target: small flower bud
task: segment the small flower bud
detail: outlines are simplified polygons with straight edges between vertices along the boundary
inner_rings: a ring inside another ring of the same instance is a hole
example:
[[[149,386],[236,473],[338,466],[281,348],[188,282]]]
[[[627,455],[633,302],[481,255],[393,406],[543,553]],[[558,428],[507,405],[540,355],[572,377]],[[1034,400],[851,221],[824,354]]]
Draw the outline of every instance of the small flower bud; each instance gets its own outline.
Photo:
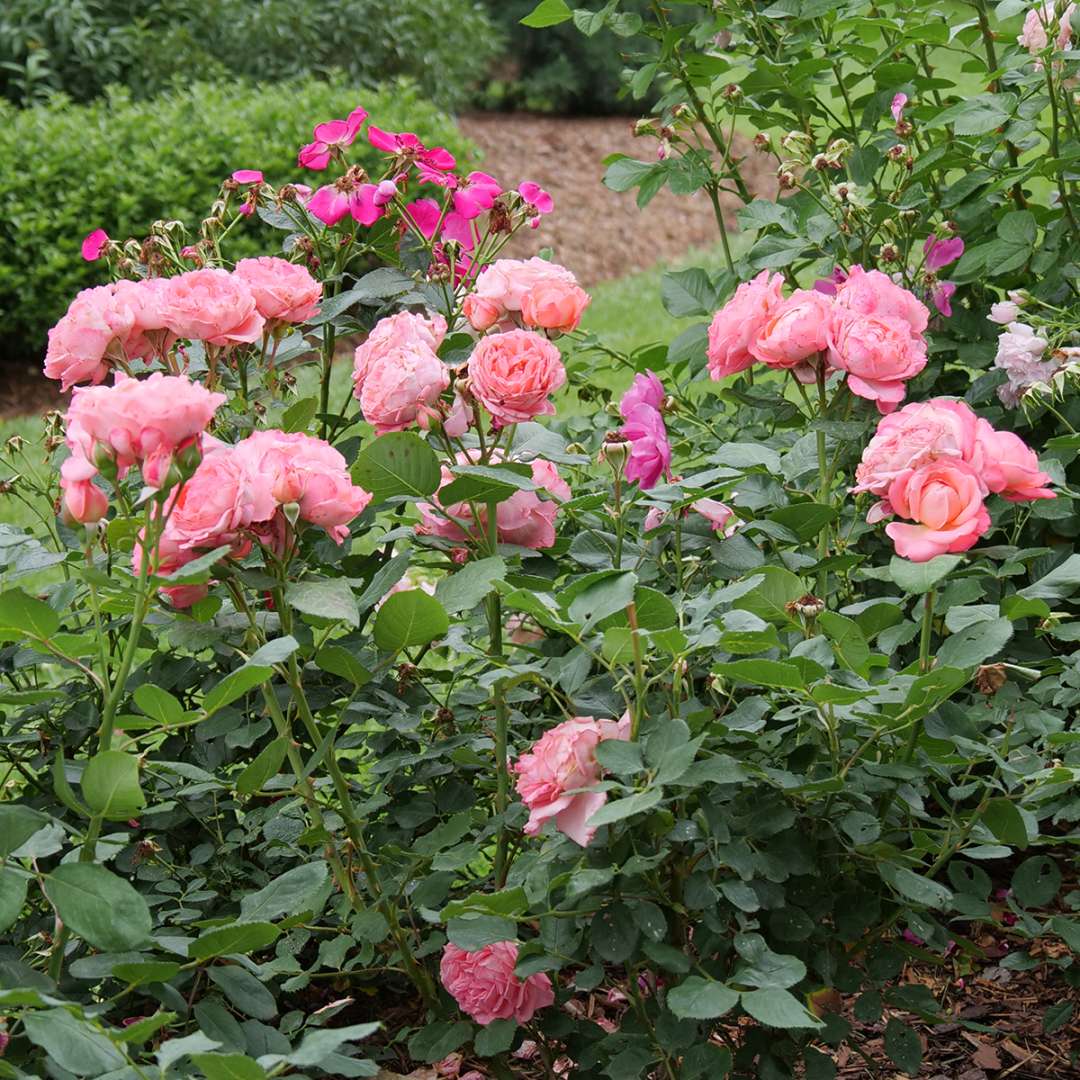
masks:
[[[879,253],[879,258],[882,262],[889,263],[899,260],[900,254],[898,249],[894,244],[888,243],[881,246]]]
[[[722,96],[726,99],[731,100],[737,100],[742,97],[742,92],[738,84],[732,83],[727,84],[722,92]]]
[[[611,431],[606,434],[598,455],[598,461],[606,463],[616,475],[621,475],[623,469],[630,452],[631,445],[620,432]]]
[[[788,603],[785,609],[791,614],[798,615],[804,619],[816,619],[825,609],[825,601],[809,593]]]
[[[754,136],[753,143],[755,149],[760,152],[769,152],[771,149],[771,140],[769,135],[763,132],[759,132]]]

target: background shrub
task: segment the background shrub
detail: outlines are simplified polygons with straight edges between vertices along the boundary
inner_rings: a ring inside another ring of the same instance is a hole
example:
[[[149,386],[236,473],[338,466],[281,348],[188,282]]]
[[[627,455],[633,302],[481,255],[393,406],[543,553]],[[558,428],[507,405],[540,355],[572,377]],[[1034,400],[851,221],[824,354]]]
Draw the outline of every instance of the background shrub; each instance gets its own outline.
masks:
[[[43,354],[47,330],[63,312],[78,289],[100,282],[101,270],[81,260],[80,243],[86,232],[101,226],[115,239],[144,234],[149,221],[177,218],[194,228],[205,211],[206,195],[236,168],[259,168],[275,184],[300,177],[295,162],[297,148],[310,138],[313,122],[345,114],[362,103],[379,125],[392,131],[405,127],[460,154],[467,148],[449,117],[425,100],[415,84],[403,80],[376,91],[358,89],[350,83],[307,79],[254,88],[235,83],[194,85],[145,102],[133,101],[128,91],[114,88],[90,105],[75,105],[64,99],[22,110],[0,103],[0,233],[6,255],[0,263],[0,309],[6,312],[7,357],[22,362]],[[253,219],[247,226],[254,252],[260,224]],[[361,161],[366,140],[355,144]]]

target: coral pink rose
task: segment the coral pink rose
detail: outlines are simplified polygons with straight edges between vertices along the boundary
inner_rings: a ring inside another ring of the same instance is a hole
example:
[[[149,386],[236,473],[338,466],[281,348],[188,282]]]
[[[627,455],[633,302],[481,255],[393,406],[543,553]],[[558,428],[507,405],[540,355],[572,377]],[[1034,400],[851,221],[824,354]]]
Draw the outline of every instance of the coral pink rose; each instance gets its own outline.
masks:
[[[479,1024],[486,1025],[498,1020],[514,1019],[521,1024],[529,1022],[537,1011],[554,1003],[554,992],[550,977],[544,973],[537,973],[523,980],[514,974],[519,948],[517,942],[498,941],[470,953],[451,943],[445,945],[440,965],[440,981],[462,1010]]]
[[[929,319],[929,310],[910,291],[895,283],[888,275],[876,270],[866,271],[859,265],[852,267],[846,278],[838,284],[835,296],[836,303],[862,315],[901,319],[907,323],[913,334],[921,334],[926,330]]]
[[[547,820],[554,819],[556,827],[582,847],[588,846],[597,830],[588,824],[589,820],[607,801],[607,793],[577,790],[597,785],[603,772],[595,756],[597,744],[607,739],[629,739],[630,727],[629,717],[625,716],[618,722],[585,716],[570,719],[548,730],[512,767],[517,776],[516,789],[531,813],[523,831],[528,835],[537,835]]]
[[[914,523],[895,521],[886,526],[886,533],[893,539],[898,555],[916,562],[927,561],[941,554],[969,550],[990,527],[990,518],[983,503],[983,487],[977,474],[968,463],[956,459],[943,458],[904,472],[891,482],[887,495],[888,502],[897,515]]]
[[[443,341],[447,331],[446,321],[441,315],[435,314],[429,317],[412,312],[399,312],[378,322],[361,345],[355,350],[353,375],[354,395],[359,399],[369,370],[376,360],[398,350],[412,350],[425,349],[435,354]]]
[[[800,289],[776,307],[764,322],[748,347],[748,351],[753,357],[771,367],[780,369],[793,368],[826,349],[828,345],[828,334],[832,305],[831,299],[820,292]]]
[[[497,260],[481,271],[477,278],[474,289],[464,306],[465,315],[476,329],[484,330],[512,316],[521,315],[528,296],[535,291],[550,286],[564,287],[548,295],[564,297],[555,306],[572,311],[579,303],[582,311],[589,298],[583,293],[572,302],[566,304],[565,297],[577,297],[568,290],[577,287],[577,281],[573,273],[561,266],[536,257],[525,260]]]
[[[472,326],[479,331],[486,331],[495,325],[500,319],[504,313],[499,304],[494,300],[474,294],[468,294],[463,303],[463,313]]]
[[[782,301],[783,276],[763,270],[751,281],[740,284],[731,299],[713,317],[708,332],[708,369],[712,380],[718,380],[742,371],[751,366],[754,359],[749,347],[769,317]]]
[[[439,414],[434,407],[451,382],[446,366],[430,348],[423,346],[415,349],[402,348],[386,353],[368,367],[359,398],[363,417],[374,427],[377,434],[402,430],[422,418],[428,419]]]
[[[239,260],[233,274],[247,285],[254,299],[257,311],[266,320],[292,324],[305,322],[318,313],[318,306],[322,296],[322,284],[316,281],[305,267],[275,257],[266,256]]]
[[[105,516],[108,510],[108,501],[103,491],[94,484],[92,479],[97,473],[97,469],[80,454],[74,454],[62,463],[60,485],[63,492],[62,509],[64,519],[68,523],[94,524]]]
[[[975,465],[983,482],[989,490],[1012,502],[1026,501],[1057,497],[1047,486],[1051,481],[1049,475],[1040,470],[1037,455],[1020,437],[1011,432],[996,431],[986,420],[979,419],[977,430],[977,452]]]
[[[522,298],[521,313],[522,321],[526,326],[564,333],[568,333],[576,329],[580,323],[583,312],[591,300],[590,296],[577,285],[559,279],[552,279],[539,282]]]
[[[169,329],[179,337],[194,341],[200,340],[212,345],[226,346],[257,341],[263,333],[264,319],[258,312],[255,299],[250,289],[242,279],[222,269],[208,268],[186,272],[167,280],[168,288],[163,298],[164,320]]]
[[[547,339],[532,331],[513,330],[484,337],[477,344],[468,362],[471,394],[489,411],[496,427],[527,421],[538,415],[549,415],[556,411],[548,396],[562,386],[566,378],[565,369],[558,349]]]
[[[921,372],[927,362],[926,348],[924,340],[912,332],[907,322],[895,316],[863,315],[843,306],[835,306],[829,328],[829,354],[832,365],[848,374],[848,387],[857,395],[874,401],[881,413],[893,412],[906,394],[905,382]]]

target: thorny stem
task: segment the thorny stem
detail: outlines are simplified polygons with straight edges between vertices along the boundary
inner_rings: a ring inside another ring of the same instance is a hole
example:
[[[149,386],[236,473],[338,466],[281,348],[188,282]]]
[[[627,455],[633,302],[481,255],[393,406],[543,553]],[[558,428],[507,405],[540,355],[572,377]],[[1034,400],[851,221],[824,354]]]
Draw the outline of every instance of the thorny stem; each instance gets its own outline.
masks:
[[[496,782],[495,812],[499,819],[494,864],[494,872],[497,888],[501,889],[505,884],[507,872],[507,853],[508,835],[503,818],[509,802],[508,713],[502,679],[494,684],[493,696],[496,726],[495,734]],[[493,591],[486,600],[489,631],[489,656],[499,661],[503,655],[501,597]]]

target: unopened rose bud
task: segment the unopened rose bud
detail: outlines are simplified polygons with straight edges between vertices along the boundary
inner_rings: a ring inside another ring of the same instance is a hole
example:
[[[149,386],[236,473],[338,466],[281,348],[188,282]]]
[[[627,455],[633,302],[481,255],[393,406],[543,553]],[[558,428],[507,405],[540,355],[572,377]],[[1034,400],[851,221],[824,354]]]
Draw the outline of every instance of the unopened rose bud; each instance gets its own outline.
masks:
[[[742,92],[738,84],[732,83],[727,84],[722,92],[723,98],[730,100],[737,100],[742,97]]]
[[[295,502],[290,502],[282,505],[282,511],[289,524],[295,528],[298,520],[299,520],[300,508],[299,504]]]
[[[777,174],[778,183],[781,190],[788,190],[796,187],[796,178],[794,174],[788,170],[781,168]]]
[[[375,205],[381,207],[386,205],[392,201],[398,192],[397,184],[391,180],[383,180],[377,186],[373,201]]]
[[[622,471],[629,456],[631,445],[620,432],[608,432],[598,454],[598,461],[607,464],[616,475],[621,475]]]

